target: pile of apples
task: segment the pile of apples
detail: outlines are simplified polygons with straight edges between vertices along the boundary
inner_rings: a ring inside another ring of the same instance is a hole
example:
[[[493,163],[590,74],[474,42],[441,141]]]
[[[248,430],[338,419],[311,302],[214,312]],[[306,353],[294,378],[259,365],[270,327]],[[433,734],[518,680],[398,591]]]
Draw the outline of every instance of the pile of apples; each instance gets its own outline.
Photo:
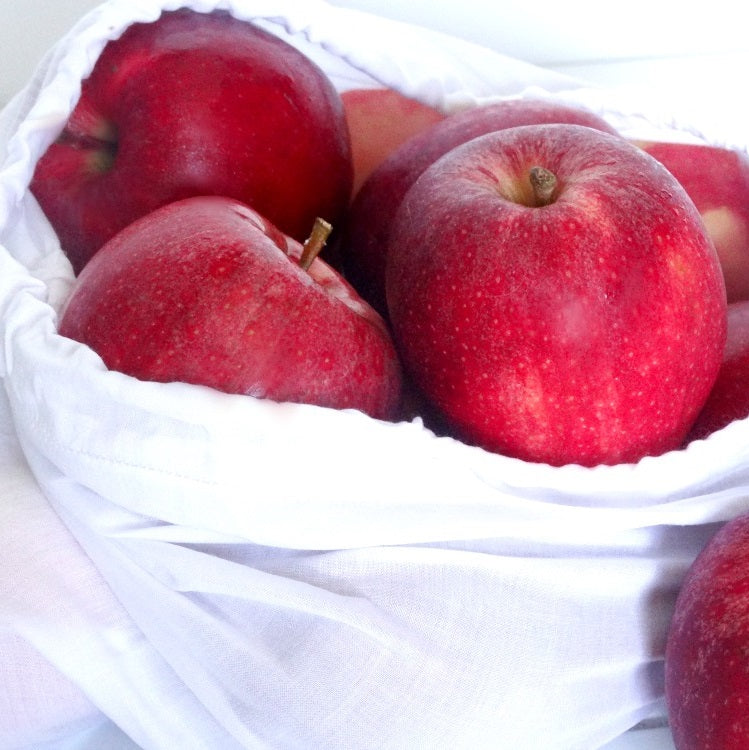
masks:
[[[78,277],[60,318],[60,333],[91,346],[109,367],[145,380],[189,382],[258,397],[364,411],[377,419],[398,420],[419,413],[434,430],[499,453],[554,465],[632,462],[668,451],[749,411],[746,396],[724,396],[746,372],[746,343],[726,349],[747,318],[727,313],[749,294],[749,165],[743,156],[729,149],[685,144],[631,143],[591,111],[549,100],[508,100],[447,115],[385,89],[338,92],[320,68],[290,44],[225,12],[200,13],[185,9],[163,13],[156,22],[135,24],[106,46],[87,80],[66,126],[38,163],[31,185]]]
[[[300,401],[328,407],[359,409],[378,418],[395,418],[400,401],[401,367],[385,324],[332,268],[317,256],[326,241],[327,223],[338,223],[349,205],[353,176],[350,136],[341,97],[321,69],[288,43],[223,11],[206,14],[185,9],[163,13],[155,23],[136,23],[103,49],[64,130],[38,162],[30,187],[55,230],[78,278],[59,325],[60,333],[92,346],[108,367],[145,380],[187,382],[279,401]]]
[[[676,448],[749,413],[749,160],[735,150],[707,145],[629,142],[591,111],[547,100],[508,100],[447,115],[387,89],[337,91],[321,69],[288,43],[226,13],[182,10],[163,13],[155,23],[134,25],[104,48],[63,131],[39,161],[31,185],[78,277],[60,319],[59,333],[91,346],[109,367],[145,380],[189,382],[249,396],[363,411],[377,419],[396,420],[419,414],[436,430],[503,454],[552,465],[629,463]],[[729,723],[749,697],[745,645],[749,640],[749,609],[725,597],[746,599],[747,583],[728,583],[713,599],[716,580],[736,560],[749,574],[749,520],[737,520],[698,565],[685,589],[669,644],[669,698],[678,748],[749,747],[749,721]],[[736,731],[710,746],[709,735],[721,724]]]

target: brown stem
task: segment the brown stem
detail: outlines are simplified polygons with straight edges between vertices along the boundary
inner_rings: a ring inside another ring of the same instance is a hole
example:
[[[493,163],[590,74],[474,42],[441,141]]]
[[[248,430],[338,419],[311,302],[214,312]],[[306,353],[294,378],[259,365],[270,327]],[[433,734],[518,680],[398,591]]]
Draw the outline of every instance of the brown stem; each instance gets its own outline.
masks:
[[[557,179],[554,173],[544,167],[538,166],[533,166],[529,172],[529,177],[535,199],[535,206],[545,206],[552,203],[557,184]]]
[[[332,230],[332,225],[320,217],[316,218],[309,238],[304,242],[303,249],[299,262],[300,267],[305,270],[309,269],[315,259],[323,249]]]

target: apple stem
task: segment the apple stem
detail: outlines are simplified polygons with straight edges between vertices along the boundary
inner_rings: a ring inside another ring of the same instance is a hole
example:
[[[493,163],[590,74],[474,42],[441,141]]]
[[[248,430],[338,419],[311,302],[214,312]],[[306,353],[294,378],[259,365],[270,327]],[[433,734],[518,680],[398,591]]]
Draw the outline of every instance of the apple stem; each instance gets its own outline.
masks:
[[[318,216],[315,221],[309,238],[304,242],[303,249],[299,262],[300,267],[305,270],[309,269],[315,259],[323,249],[332,230],[331,224]]]
[[[543,167],[539,166],[535,166],[530,169],[529,177],[535,199],[535,205],[539,207],[549,205],[552,201],[557,184],[557,179],[554,173]]]

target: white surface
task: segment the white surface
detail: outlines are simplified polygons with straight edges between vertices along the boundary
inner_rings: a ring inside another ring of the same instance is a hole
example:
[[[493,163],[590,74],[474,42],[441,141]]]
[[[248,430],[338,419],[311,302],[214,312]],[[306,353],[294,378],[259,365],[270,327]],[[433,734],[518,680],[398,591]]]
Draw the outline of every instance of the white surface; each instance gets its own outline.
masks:
[[[142,750],[115,726],[108,721],[80,732],[72,736],[42,747],[33,748],[37,750]],[[598,750],[674,750],[674,746],[667,728],[655,728],[630,731],[602,747]],[[473,748],[473,750],[485,750],[482,748]]]
[[[604,746],[599,750],[675,750],[670,731],[666,728],[653,728],[649,729],[633,730],[624,734],[610,743]]]
[[[616,5],[588,0],[536,0],[531,3],[497,3],[490,0],[413,0],[400,3],[377,0],[333,0],[333,4],[378,13],[391,18],[424,25],[495,49],[505,54],[549,67],[600,61],[666,58],[747,51],[746,30],[749,11],[731,0],[717,0],[708,7],[665,0],[656,3],[649,0],[634,0]]]
[[[707,7],[673,0],[658,2],[639,0],[615,6],[590,0],[537,0],[532,3],[497,3],[492,0],[411,0],[402,3],[391,0],[331,0],[334,5],[370,11],[391,18],[419,24],[472,41],[517,58],[605,83],[641,83],[665,89],[674,86],[681,92],[691,91],[691,96],[712,98],[729,94],[739,70],[747,70],[749,50],[746,33],[749,20],[749,8],[732,0],[718,0]],[[86,12],[100,3],[96,0],[67,0],[58,3],[47,0],[0,1],[0,59],[4,68],[0,81],[0,105],[25,84],[44,52]]]
[[[65,0],[61,3],[48,0],[26,0],[19,2],[12,0],[0,0],[0,60],[2,64],[0,79],[0,105],[4,104],[26,83],[45,52],[58,39],[85,13],[98,4],[98,0]]]

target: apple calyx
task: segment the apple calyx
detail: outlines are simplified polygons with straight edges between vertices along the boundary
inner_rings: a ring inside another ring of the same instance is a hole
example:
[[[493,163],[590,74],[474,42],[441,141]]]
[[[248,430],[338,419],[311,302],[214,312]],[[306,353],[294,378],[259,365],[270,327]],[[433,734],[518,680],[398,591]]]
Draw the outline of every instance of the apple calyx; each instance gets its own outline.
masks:
[[[529,179],[533,191],[534,203],[535,207],[540,207],[548,205],[552,203],[555,196],[555,192],[557,184],[557,179],[554,173],[544,167],[538,166],[534,166],[529,171]]]
[[[328,222],[318,216],[315,221],[310,235],[303,245],[303,249],[299,261],[299,266],[304,270],[308,270],[312,263],[322,250],[326,243],[332,231],[332,225]]]

